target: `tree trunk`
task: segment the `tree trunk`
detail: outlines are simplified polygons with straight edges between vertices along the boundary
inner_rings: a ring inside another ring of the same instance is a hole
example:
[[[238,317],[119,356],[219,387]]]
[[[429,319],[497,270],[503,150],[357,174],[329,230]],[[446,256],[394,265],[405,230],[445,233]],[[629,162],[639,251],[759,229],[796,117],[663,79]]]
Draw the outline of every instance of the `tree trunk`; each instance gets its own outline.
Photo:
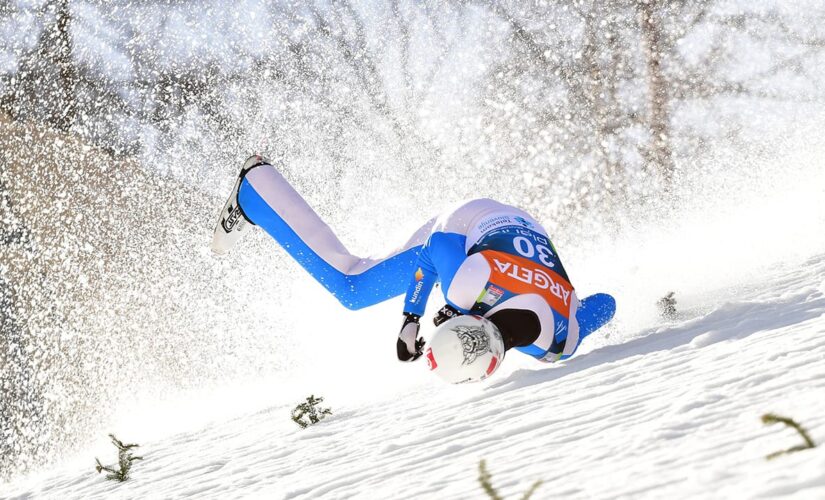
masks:
[[[666,192],[672,187],[674,169],[670,134],[669,97],[666,82],[662,67],[662,57],[663,39],[661,21],[656,15],[656,7],[659,0],[642,0],[636,3],[639,15],[639,21],[646,61],[648,92],[648,128],[651,135],[650,153],[648,161],[655,168],[659,170]]]
[[[53,28],[56,36],[52,50],[53,61],[59,74],[57,97],[52,115],[55,121],[56,128],[67,132],[75,120],[77,109],[77,73],[73,59],[73,44],[70,31],[71,21],[71,15],[69,9],[69,0],[60,0],[57,4],[56,20]]]
[[[68,0],[54,0],[41,7],[39,16],[49,21],[41,33],[34,49],[21,58],[19,71],[13,87],[0,100],[0,105],[16,120],[34,119],[43,122],[62,131],[68,131],[75,122],[78,106],[78,72],[73,57],[73,44],[71,34],[71,14]]]

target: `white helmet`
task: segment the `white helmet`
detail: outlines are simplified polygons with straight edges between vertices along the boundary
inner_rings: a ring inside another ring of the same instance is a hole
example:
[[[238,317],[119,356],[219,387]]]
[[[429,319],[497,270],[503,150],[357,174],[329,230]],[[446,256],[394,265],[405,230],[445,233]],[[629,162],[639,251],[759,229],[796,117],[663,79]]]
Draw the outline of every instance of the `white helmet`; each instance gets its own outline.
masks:
[[[426,352],[429,368],[445,381],[454,384],[480,381],[490,376],[500,365],[505,353],[504,345],[501,333],[491,321],[476,315],[462,315],[450,319],[441,324],[433,334],[428,344]]]

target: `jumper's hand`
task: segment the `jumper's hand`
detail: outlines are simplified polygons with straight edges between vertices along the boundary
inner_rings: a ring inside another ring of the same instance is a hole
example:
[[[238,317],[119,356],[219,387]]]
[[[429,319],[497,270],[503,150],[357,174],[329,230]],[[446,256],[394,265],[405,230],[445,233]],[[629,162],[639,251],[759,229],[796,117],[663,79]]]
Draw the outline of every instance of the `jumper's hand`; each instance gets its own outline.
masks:
[[[434,326],[438,326],[444,322],[455,317],[462,315],[458,310],[446,303],[438,312],[433,318]]]
[[[397,341],[397,355],[399,360],[407,362],[414,361],[422,355],[425,342],[424,338],[418,337],[418,332],[420,328],[419,320],[419,316],[408,313],[404,313],[405,318]]]

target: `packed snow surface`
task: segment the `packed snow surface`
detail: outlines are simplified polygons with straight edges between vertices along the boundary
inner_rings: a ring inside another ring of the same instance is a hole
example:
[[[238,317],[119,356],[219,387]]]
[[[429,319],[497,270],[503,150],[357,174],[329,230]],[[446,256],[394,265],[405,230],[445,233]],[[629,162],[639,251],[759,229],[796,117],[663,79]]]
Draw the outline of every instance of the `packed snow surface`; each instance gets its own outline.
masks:
[[[591,347],[564,364],[549,366],[518,362],[483,386],[445,386],[428,376],[425,364],[393,366],[374,377],[416,378],[416,383],[358,397],[357,386],[350,394],[326,399],[335,415],[303,431],[289,419],[292,404],[277,403],[262,410],[245,412],[140,443],[144,461],[135,463],[132,479],[125,483],[110,482],[94,473],[92,457],[114,463],[115,449],[103,441],[81,457],[51,471],[7,485],[3,498],[293,498],[484,498],[477,478],[479,461],[485,459],[494,485],[505,498],[518,497],[537,480],[543,481],[533,498],[673,498],[680,497],[755,498],[762,497],[825,498],[825,446],[766,460],[767,454],[801,444],[799,434],[783,425],[763,426],[760,415],[771,412],[794,418],[809,430],[815,443],[825,442],[825,255],[817,255],[795,266],[774,266],[759,281],[707,294],[710,302],[693,304],[679,319],[631,334],[625,342],[611,345],[591,339]],[[367,363],[353,348],[349,355],[352,364]],[[136,419],[123,433],[141,434]],[[167,407],[156,411],[173,420]],[[601,335],[620,335],[608,327]]]

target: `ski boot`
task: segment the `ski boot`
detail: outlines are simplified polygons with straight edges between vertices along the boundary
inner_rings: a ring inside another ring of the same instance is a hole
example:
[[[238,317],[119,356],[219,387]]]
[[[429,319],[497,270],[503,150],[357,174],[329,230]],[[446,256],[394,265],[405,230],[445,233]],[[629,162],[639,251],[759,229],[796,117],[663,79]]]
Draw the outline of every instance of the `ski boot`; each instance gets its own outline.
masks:
[[[246,160],[235,184],[222,210],[214,231],[211,246],[213,252],[220,255],[227,253],[241,237],[243,232],[251,225],[255,225],[246,217],[237,200],[241,183],[249,170],[259,165],[270,164],[267,159],[259,155],[253,155]]]

